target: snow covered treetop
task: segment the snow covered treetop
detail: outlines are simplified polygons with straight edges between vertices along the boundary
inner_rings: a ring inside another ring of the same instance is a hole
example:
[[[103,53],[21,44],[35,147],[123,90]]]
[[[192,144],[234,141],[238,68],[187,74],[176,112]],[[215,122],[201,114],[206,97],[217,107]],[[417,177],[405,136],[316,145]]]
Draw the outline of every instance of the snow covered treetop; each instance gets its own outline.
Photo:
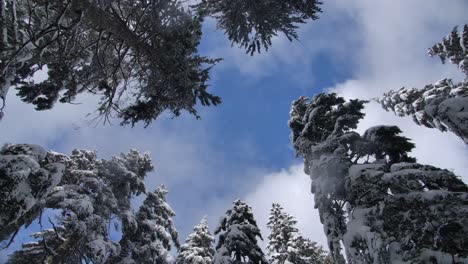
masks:
[[[180,251],[175,264],[212,264],[215,252],[213,246],[214,238],[211,234],[209,230],[207,221],[205,216],[199,224],[194,227],[194,232],[188,236],[184,244],[180,247]]]
[[[303,155],[307,152],[310,145],[322,143],[328,139],[342,136],[347,132],[356,128],[360,119],[364,117],[364,113],[362,113],[363,106],[366,101],[360,100],[351,100],[347,103],[342,97],[338,97],[335,93],[327,94],[322,93],[317,95],[311,100],[305,97],[302,97],[292,103],[290,114],[289,126],[292,132],[292,139],[297,155]]]
[[[262,238],[260,231],[255,220],[250,206],[240,200],[235,200],[233,203],[233,208],[226,211],[226,215],[220,219],[220,223],[215,232],[215,234],[219,234],[219,239],[216,248],[216,254],[214,260],[215,264],[241,263],[258,264],[264,264],[268,263],[261,249],[257,243],[257,237]]]

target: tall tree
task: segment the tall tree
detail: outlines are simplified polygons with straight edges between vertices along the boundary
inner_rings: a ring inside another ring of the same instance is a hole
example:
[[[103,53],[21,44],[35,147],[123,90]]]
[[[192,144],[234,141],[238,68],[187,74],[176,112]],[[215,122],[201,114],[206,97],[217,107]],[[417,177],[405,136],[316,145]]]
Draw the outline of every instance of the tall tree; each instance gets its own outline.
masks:
[[[103,263],[119,253],[120,245],[109,238],[109,221],[113,215],[120,217],[131,208],[125,208],[125,204],[130,205],[129,201],[123,204],[120,200],[125,198],[130,199],[131,194],[138,194],[145,191],[143,179],[152,168],[151,161],[148,155],[142,155],[135,151],[115,157],[109,161],[97,159],[96,152],[83,150],[74,150],[69,158],[65,156],[67,169],[61,182],[47,198],[45,208],[58,209],[61,213],[56,224],[61,228],[56,231],[55,237],[60,237],[59,243],[49,243],[51,238],[56,239],[47,232],[40,242],[45,257],[50,259],[54,264],[65,259],[70,263],[81,263],[82,260]],[[51,245],[58,245],[53,249]]]
[[[350,149],[349,144],[357,139],[359,135],[351,130],[357,127],[359,119],[365,116],[362,112],[364,101],[354,100],[347,102],[334,94],[319,94],[312,100],[302,97],[293,102],[289,124],[291,129],[293,145],[297,155],[304,158],[305,172],[311,177],[312,183],[311,190],[314,195],[315,207],[319,210],[320,219],[324,226],[324,230],[327,237],[329,250],[334,262],[340,264],[345,263],[341,245],[342,237],[346,230],[344,204],[345,206],[344,179],[353,160],[348,156]]]
[[[172,224],[174,213],[164,198],[167,191],[163,188],[159,188],[153,193],[149,193],[143,205],[136,214],[131,209],[130,202],[131,196],[146,193],[144,178],[153,168],[149,155],[133,150],[126,154],[122,154],[109,160],[98,159],[95,151],[75,150],[68,156],[50,151],[45,153],[41,147],[25,145],[7,145],[2,152],[4,160],[38,159],[42,165],[59,163],[64,169],[59,181],[51,190],[47,189],[49,184],[46,171],[39,177],[23,180],[36,170],[17,163],[23,169],[7,175],[14,180],[19,179],[29,184],[33,190],[37,186],[47,186],[41,191],[50,190],[45,193],[33,191],[31,195],[42,194],[26,200],[14,199],[16,194],[21,194],[27,184],[12,185],[13,189],[8,192],[13,198],[7,197],[9,201],[16,201],[19,208],[27,208],[32,201],[36,201],[31,210],[21,216],[26,220],[19,221],[7,232],[2,228],[6,235],[14,234],[23,224],[29,224],[35,219],[41,219],[41,212],[47,209],[53,209],[59,212],[56,220],[50,219],[51,228],[34,234],[35,242],[23,244],[23,249],[13,253],[10,263],[40,263],[47,261],[54,263],[81,263],[86,261],[96,263],[115,263],[119,261],[137,260],[141,263],[147,260],[138,258],[149,255],[155,256],[159,249],[156,245],[161,245],[163,252],[170,251],[170,243],[177,245],[177,233]],[[122,224],[122,240],[112,241],[109,236],[111,219],[119,219]],[[8,212],[9,204],[2,204],[1,210],[6,216],[15,214]]]
[[[226,211],[226,215],[221,218],[219,226],[215,231],[215,234],[219,234],[214,261],[215,264],[227,264],[231,263],[236,264],[245,263],[254,264],[264,264],[268,263],[261,249],[257,243],[257,237],[262,238],[259,228],[258,228],[250,206],[240,200],[235,200],[233,203],[233,208]]]
[[[362,136],[351,130],[363,116],[362,111],[363,101],[346,101],[334,94],[320,94],[311,100],[301,98],[293,103],[290,124],[294,146],[298,154],[305,158],[305,172],[310,175],[312,180],[312,188],[334,262],[340,263],[344,261],[334,245],[343,243],[347,258],[352,263],[394,263],[400,261],[412,263],[454,263],[467,260],[466,246],[468,235],[468,188],[459,178],[449,171],[430,166],[418,164],[408,153],[414,148],[414,144],[400,134],[401,130],[394,126],[379,126],[369,128]],[[447,238],[454,235],[453,241]]]
[[[21,100],[35,105],[37,110],[51,109],[56,102],[72,103],[78,94],[89,93],[98,95],[101,99],[96,108],[98,114],[106,121],[116,114],[124,124],[134,124],[141,121],[147,125],[167,110],[178,116],[183,110],[197,116],[196,103],[206,106],[219,104],[221,99],[207,91],[210,70],[219,60],[199,55],[197,50],[201,40],[203,19],[209,15],[218,19],[218,25],[233,43],[238,43],[252,53],[263,47],[271,46],[271,38],[281,31],[290,39],[297,38],[296,27],[308,19],[317,19],[320,2],[313,0],[263,1],[204,1],[187,8],[182,0],[120,0],[104,1],[78,0],[55,1],[49,0],[0,0],[0,113],[4,108],[9,87],[16,86]],[[48,71],[47,79],[40,83],[31,82],[31,77],[41,69]]]
[[[283,264],[287,263],[298,264],[319,264],[326,263],[327,257],[324,251],[313,242],[299,234],[298,230],[295,226],[297,222],[294,217],[284,212],[282,207],[278,204],[274,203],[271,210],[269,220],[267,226],[272,230],[268,237],[269,241],[267,247],[270,264]]]
[[[206,217],[201,220],[201,222],[193,228],[194,232],[188,236],[184,244],[180,248],[179,254],[176,260],[176,264],[213,264],[215,251],[213,246],[214,238],[211,234],[208,227]]]
[[[392,111],[399,116],[411,116],[416,124],[431,128],[436,128],[443,132],[449,131],[461,138],[464,142],[468,144],[468,81],[456,82],[450,79],[444,79],[432,84],[430,84],[421,89],[411,88],[402,88],[396,91],[391,90],[375,100],[380,103],[385,110]],[[467,50],[468,44],[468,25],[465,25],[462,32],[458,32],[458,28],[456,26],[451,33],[439,43],[435,44],[428,52],[431,56],[439,56],[444,64],[447,59],[452,63],[458,65],[462,72],[468,77],[468,54]]]
[[[147,197],[137,213],[136,218],[138,224],[138,228],[135,233],[131,236],[130,242],[131,254],[132,258],[136,263],[153,264],[160,264],[171,263],[169,257],[169,253],[173,244],[178,249],[179,247],[178,234],[173,224],[172,218],[176,214],[166,201],[167,190],[164,186],[160,186],[152,193],[148,193]]]

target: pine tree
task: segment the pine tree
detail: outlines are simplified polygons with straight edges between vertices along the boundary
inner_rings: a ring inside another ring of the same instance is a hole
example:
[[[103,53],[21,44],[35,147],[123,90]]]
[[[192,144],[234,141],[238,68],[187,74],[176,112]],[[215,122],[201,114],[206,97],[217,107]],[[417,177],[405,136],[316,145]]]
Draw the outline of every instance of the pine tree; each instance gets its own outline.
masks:
[[[340,264],[345,263],[341,245],[342,237],[346,230],[344,204],[346,203],[344,189],[344,179],[353,160],[348,155],[350,151],[350,144],[358,139],[359,135],[351,130],[357,127],[359,119],[365,116],[362,112],[364,101],[354,100],[347,102],[334,94],[318,94],[312,100],[302,97],[293,102],[289,124],[291,131],[293,144],[297,155],[304,158],[304,172],[311,176],[312,184],[311,189],[314,196],[315,205],[318,210],[327,237],[330,253],[335,263]]]
[[[270,264],[282,264],[286,263],[303,264],[325,263],[327,257],[322,249],[313,242],[299,234],[298,230],[295,226],[297,222],[292,216],[284,212],[282,207],[278,204],[273,203],[272,207],[267,225],[271,230],[267,247]]]
[[[262,238],[259,228],[258,228],[252,212],[251,207],[240,200],[235,200],[233,203],[233,208],[226,211],[226,215],[221,218],[219,227],[215,231],[215,235],[219,234],[214,261],[215,264],[226,264],[230,263],[237,264],[243,263],[256,264],[261,264],[268,263],[262,251],[257,243],[257,237]]]
[[[292,239],[298,232],[297,228],[294,227],[297,222],[292,216],[283,212],[283,208],[278,204],[274,203],[270,212],[270,216],[267,225],[267,227],[271,229],[271,233],[268,237],[269,241],[267,247],[269,257],[269,261],[271,264],[276,263],[281,264],[285,263],[286,260],[290,259],[290,252],[288,252],[289,246]]]
[[[45,261],[53,263],[155,263],[165,263],[172,244],[178,247],[177,232],[172,223],[173,211],[164,199],[167,192],[162,186],[153,193],[148,193],[146,199],[136,215],[131,209],[130,200],[132,196],[146,193],[144,178],[153,168],[150,157],[133,150],[126,154],[122,154],[109,160],[98,159],[95,151],[74,150],[70,156],[51,152],[47,153],[37,146],[21,145],[7,145],[2,151],[4,160],[18,160],[19,157],[42,160],[45,154],[49,162],[61,162],[65,169],[58,184],[43,195],[33,211],[26,214],[29,221],[41,218],[41,211],[48,209],[54,209],[60,212],[56,220],[48,219],[51,228],[32,234],[36,241],[24,244],[22,249],[17,251],[11,257],[8,263],[41,263]],[[123,227],[121,241],[112,241],[109,236],[110,221],[115,218],[120,219]],[[17,174],[8,174],[13,179],[29,175],[26,173],[20,175],[21,170],[16,170]],[[9,194],[13,195],[26,185],[22,184]],[[1,212],[8,212],[6,205],[1,204]],[[17,231],[22,225],[17,225],[11,232]],[[25,171],[30,171],[28,167],[22,166]],[[45,160],[40,163],[46,165]]]
[[[213,247],[214,237],[210,233],[207,222],[206,218],[203,218],[199,224],[194,227],[194,232],[188,236],[184,244],[180,248],[179,254],[176,260],[176,264],[211,264],[213,263],[215,251]]]
[[[297,233],[292,239],[291,244],[293,254],[291,254],[291,258],[288,262],[295,264],[323,264],[328,262],[328,257],[325,253],[321,247],[317,246],[317,244]]]
[[[296,26],[310,19],[317,19],[320,2],[313,0],[263,1],[219,1],[211,0],[187,7],[183,0],[113,0],[109,1],[71,0],[60,1],[50,0],[0,0],[0,114],[4,110],[6,97],[10,87],[16,87],[22,100],[35,106],[37,110],[51,109],[57,102],[70,103],[81,93],[97,94],[101,100],[96,107],[97,113],[106,121],[115,114],[122,120],[122,124],[150,123],[166,110],[177,116],[186,111],[198,117],[195,105],[199,103],[205,106],[216,105],[221,102],[220,98],[208,92],[210,70],[220,60],[199,55],[198,48],[202,35],[202,24],[205,17],[210,16],[218,19],[218,25],[233,43],[238,43],[252,53],[262,46],[269,47],[273,36],[282,31],[290,39],[297,38]],[[41,69],[47,69],[48,77],[43,83],[30,82],[32,76]]]
[[[172,217],[176,216],[173,210],[167,202],[165,197],[167,193],[165,186],[160,186],[152,193],[148,193],[147,197],[137,213],[136,218],[139,227],[130,240],[131,255],[133,260],[137,263],[148,264],[162,264],[169,263],[169,253],[173,244],[177,249],[179,248],[178,235],[177,231],[173,224]]]
[[[332,257],[335,263],[343,261],[336,251],[335,243],[343,243],[347,258],[352,263],[454,263],[468,261],[467,243],[468,239],[468,188],[459,178],[449,171],[426,165],[419,164],[407,154],[415,147],[410,140],[400,135],[401,130],[394,126],[379,126],[369,128],[362,136],[349,130],[362,118],[362,101],[345,101],[334,94],[326,95],[320,94],[309,102],[303,97],[293,104],[290,125],[292,132],[293,142],[297,152],[305,158],[305,171],[312,177],[312,191],[315,195],[316,203],[328,238]],[[332,215],[341,222],[330,221],[329,209],[339,214]],[[341,209],[346,205],[346,210],[336,210],[337,203]],[[325,177],[338,177],[333,182]]]

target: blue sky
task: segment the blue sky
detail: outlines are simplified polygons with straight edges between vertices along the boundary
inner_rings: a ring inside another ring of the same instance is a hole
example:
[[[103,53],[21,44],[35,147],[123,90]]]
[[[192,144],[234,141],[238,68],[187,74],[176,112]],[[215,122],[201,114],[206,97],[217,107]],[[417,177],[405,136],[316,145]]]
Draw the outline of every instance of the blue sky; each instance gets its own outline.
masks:
[[[302,173],[301,160],[295,158],[290,143],[287,123],[291,101],[302,95],[311,96],[322,91],[335,91],[348,98],[372,98],[390,89],[397,89],[405,85],[419,87],[446,77],[463,78],[454,65],[441,65],[438,60],[426,57],[426,49],[445,35],[456,25],[466,23],[467,2],[462,0],[440,1],[433,0],[393,1],[355,0],[328,0],[323,6],[322,18],[302,26],[299,30],[300,41],[291,43],[281,36],[274,39],[273,46],[269,52],[251,57],[236,47],[232,47],[220,31],[216,31],[213,21],[206,21],[204,38],[200,49],[203,54],[225,58],[212,72],[212,91],[223,98],[221,106],[200,109],[202,121],[187,115],[174,119],[164,116],[145,129],[141,126],[129,127],[112,126],[90,125],[85,116],[92,111],[95,99],[89,96],[78,97],[79,105],[59,105],[51,111],[35,112],[32,106],[23,104],[10,92],[5,116],[1,124],[0,143],[34,143],[59,152],[70,153],[73,148],[96,149],[100,157],[107,158],[132,148],[151,152],[156,169],[147,179],[148,186],[153,189],[160,184],[168,185],[170,202],[177,214],[175,220],[182,241],[203,215],[208,215],[209,224],[214,228],[217,220],[237,197],[245,199],[253,208],[265,238],[267,237],[265,225],[271,203],[280,202],[286,210],[298,218],[301,231],[313,240],[325,243],[318,217],[313,208],[313,198],[309,191],[309,178]],[[367,116],[358,130],[362,130],[372,125],[393,124],[401,126],[406,135],[414,140],[417,146],[413,154],[423,163],[428,163],[453,170],[467,181],[468,169],[466,148],[461,140],[449,134],[418,127],[408,119],[396,117],[371,104],[366,109]],[[27,235],[23,232],[17,242]]]

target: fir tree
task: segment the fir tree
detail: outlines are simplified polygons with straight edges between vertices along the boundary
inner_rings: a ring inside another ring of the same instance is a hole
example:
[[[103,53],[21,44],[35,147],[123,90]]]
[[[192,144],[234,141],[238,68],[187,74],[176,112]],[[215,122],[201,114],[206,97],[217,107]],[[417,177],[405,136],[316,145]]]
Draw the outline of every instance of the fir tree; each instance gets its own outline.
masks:
[[[319,94],[309,104],[304,97],[294,103],[290,123],[295,149],[305,160],[305,171],[312,177],[312,191],[315,195],[316,204],[325,227],[333,260],[340,263],[344,261],[336,252],[335,243],[343,243],[347,258],[352,263],[454,263],[467,261],[468,221],[468,188],[459,178],[449,171],[426,165],[419,164],[407,154],[415,147],[408,138],[399,135],[402,131],[396,126],[380,126],[369,128],[362,136],[349,130],[354,127],[362,116],[362,102],[356,101],[346,102],[334,94],[328,95]],[[339,205],[338,209],[346,207],[346,211],[339,211],[335,205]],[[331,181],[328,177],[335,176],[337,180]],[[337,214],[330,215],[330,209]],[[339,218],[340,222],[332,221]]]
[[[164,186],[160,186],[152,193],[148,193],[147,197],[137,213],[136,218],[138,224],[138,228],[130,241],[131,254],[132,258],[136,263],[149,264],[161,264],[170,263],[169,254],[173,244],[177,249],[179,248],[178,235],[177,231],[173,224],[172,217],[176,216],[173,210],[166,201],[167,190]]]
[[[262,238],[259,228],[258,228],[250,206],[239,200],[233,201],[233,208],[226,211],[226,215],[221,218],[219,227],[215,230],[215,234],[219,234],[214,261],[215,264],[226,264],[230,263],[237,264],[243,263],[256,264],[264,264],[268,263],[262,251],[257,243],[257,237]]]
[[[269,241],[267,247],[268,252],[269,260],[271,264],[276,263],[281,264],[285,263],[285,261],[290,259],[290,252],[288,252],[289,247],[291,243],[292,238],[297,234],[298,230],[294,227],[297,222],[292,216],[283,212],[283,208],[278,204],[274,203],[270,212],[269,220],[266,226],[271,229],[271,233],[268,237]]]
[[[314,196],[315,205],[319,212],[320,219],[324,226],[325,233],[327,237],[329,250],[334,262],[340,264],[345,263],[341,245],[342,237],[346,230],[344,204],[346,203],[344,189],[344,179],[356,153],[349,157],[351,144],[361,137],[351,130],[357,127],[358,121],[365,115],[361,112],[365,101],[355,100],[348,102],[334,94],[318,94],[312,100],[302,97],[293,102],[289,124],[291,131],[293,144],[297,155],[305,158],[304,171],[311,177],[312,183],[311,189]]]
[[[203,218],[199,224],[194,227],[194,232],[188,236],[184,244],[180,248],[179,254],[176,260],[176,264],[211,264],[213,263],[215,251],[213,247],[214,237],[210,233],[207,222],[206,218]]]
[[[37,146],[19,145],[10,145],[4,148],[4,158],[8,157],[16,159],[20,157],[40,160],[40,164],[56,163],[62,164],[65,169],[60,178],[60,182],[53,188],[45,193],[42,197],[26,215],[28,220],[25,224],[41,217],[41,212],[48,209],[54,209],[59,213],[56,218],[49,221],[51,228],[33,234],[36,242],[26,243],[21,250],[17,251],[11,256],[10,263],[37,263],[43,261],[55,263],[80,263],[84,262],[103,263],[115,263],[122,259],[120,255],[128,256],[127,260],[133,260],[129,247],[137,230],[140,237],[154,237],[161,240],[165,248],[168,241],[156,236],[152,224],[155,210],[161,211],[169,205],[159,201],[164,199],[164,190],[160,190],[155,194],[149,194],[144,208],[136,215],[132,212],[130,205],[131,196],[146,193],[144,179],[149,171],[153,169],[150,157],[133,150],[126,154],[122,154],[109,160],[98,159],[95,151],[79,150],[74,150],[70,156],[52,152],[46,152]],[[122,221],[122,240],[113,242],[109,237],[109,223],[113,217]],[[166,217],[164,221],[157,222],[159,226],[169,227],[172,222],[167,217],[174,214],[168,207],[168,212],[160,215]],[[10,175],[13,180],[21,180],[27,173],[23,175],[17,173]],[[169,233],[176,240],[176,230],[168,228],[163,234]],[[16,168],[16,172],[27,171],[34,171],[18,163],[23,169]],[[18,225],[7,234],[14,233],[22,225]],[[2,205],[1,212],[8,212],[6,205]],[[9,194],[13,197],[18,191],[12,190]],[[36,177],[34,186],[41,178]],[[151,214],[151,206],[156,207]],[[139,249],[145,249],[141,245]],[[25,150],[27,155],[22,154]],[[42,160],[45,154],[46,159]]]
[[[282,264],[286,263],[299,264],[314,264],[325,263],[327,258],[324,251],[313,242],[299,234],[298,230],[295,226],[297,222],[292,216],[284,212],[282,207],[278,204],[273,204],[267,225],[271,230],[269,237],[269,242],[267,246],[269,261],[272,264]]]

